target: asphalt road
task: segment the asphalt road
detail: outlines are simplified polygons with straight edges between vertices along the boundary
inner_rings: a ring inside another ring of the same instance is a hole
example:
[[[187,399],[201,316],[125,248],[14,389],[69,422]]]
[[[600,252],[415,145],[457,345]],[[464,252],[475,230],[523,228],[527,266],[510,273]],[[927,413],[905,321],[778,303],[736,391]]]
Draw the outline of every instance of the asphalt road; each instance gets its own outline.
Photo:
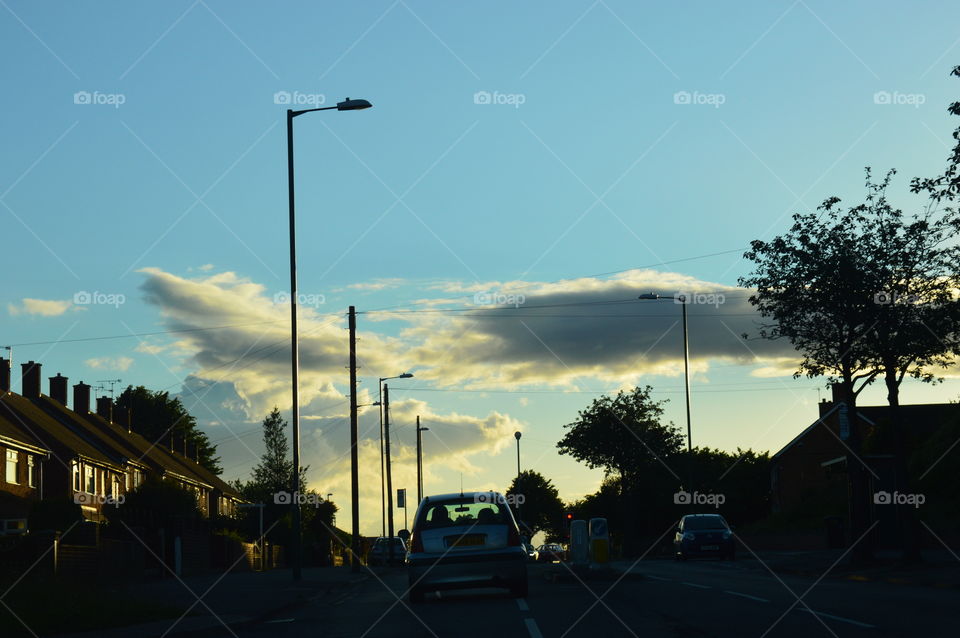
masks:
[[[430,594],[424,604],[410,605],[405,595],[406,577],[402,568],[379,568],[365,581],[352,588],[314,602],[273,621],[239,632],[241,636],[346,637],[395,638],[399,637],[528,638],[633,636],[638,637],[808,637],[956,636],[960,591],[882,583],[777,576],[750,562],[701,562],[645,561],[620,580],[581,581],[561,565],[531,565],[529,597],[517,600],[495,589]],[[546,577],[559,573],[557,583]]]

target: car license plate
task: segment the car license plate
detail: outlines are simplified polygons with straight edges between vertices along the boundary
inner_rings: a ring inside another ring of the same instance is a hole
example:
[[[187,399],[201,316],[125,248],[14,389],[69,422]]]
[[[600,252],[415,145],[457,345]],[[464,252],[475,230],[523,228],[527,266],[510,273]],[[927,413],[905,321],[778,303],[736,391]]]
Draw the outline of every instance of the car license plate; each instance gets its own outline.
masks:
[[[484,545],[484,535],[480,534],[472,534],[470,535],[465,535],[458,537],[452,537],[448,539],[448,546],[452,547],[475,546]]]
[[[704,545],[702,546],[701,547],[701,551],[716,551],[720,550],[718,545]]]

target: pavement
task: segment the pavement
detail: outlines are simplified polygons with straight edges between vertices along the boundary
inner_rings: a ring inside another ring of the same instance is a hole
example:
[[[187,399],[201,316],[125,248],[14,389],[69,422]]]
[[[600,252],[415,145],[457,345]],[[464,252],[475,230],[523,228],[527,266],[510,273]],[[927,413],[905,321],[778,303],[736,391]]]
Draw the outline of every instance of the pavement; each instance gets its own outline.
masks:
[[[238,631],[256,625],[273,622],[320,598],[334,599],[362,583],[370,575],[363,572],[356,574],[348,567],[303,568],[301,581],[293,582],[291,570],[285,569],[263,572],[234,572],[225,574],[214,572],[177,579],[173,578],[127,585],[124,589],[124,595],[132,598],[156,601],[189,610],[185,616],[125,627],[70,634],[59,634],[58,638],[141,638],[181,636],[235,635]]]

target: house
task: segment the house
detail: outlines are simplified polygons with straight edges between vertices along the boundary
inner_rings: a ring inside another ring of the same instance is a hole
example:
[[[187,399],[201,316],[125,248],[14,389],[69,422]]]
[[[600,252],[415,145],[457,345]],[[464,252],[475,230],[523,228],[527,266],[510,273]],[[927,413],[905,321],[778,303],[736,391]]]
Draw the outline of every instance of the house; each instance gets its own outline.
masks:
[[[232,515],[242,497],[224,481],[198,463],[195,448],[191,457],[186,442],[171,435],[161,441],[149,441],[135,430],[135,415],[114,406],[111,397],[98,397],[95,412],[90,411],[90,386],[82,382],[74,385],[72,410],[67,401],[68,379],[59,373],[49,379],[49,396],[40,392],[41,364],[32,361],[22,364],[23,387],[20,395],[9,390],[10,361],[0,358],[0,448],[10,460],[0,488],[0,520],[16,531],[25,531],[30,502],[44,498],[70,499],[79,504],[86,521],[104,522],[104,507],[119,506],[124,496],[150,478],[172,482],[195,495],[199,510],[206,516]]]
[[[852,424],[846,417],[846,407],[839,386],[834,385],[831,400],[823,400],[819,405],[819,417],[771,457],[770,476],[772,510],[776,512],[815,516],[836,516],[846,519],[848,512],[848,464],[862,462],[867,469],[868,494],[898,491],[904,482],[897,472],[894,453],[897,449],[888,406],[857,406],[858,424]],[[917,404],[899,406],[907,434],[905,454],[909,454],[921,442],[950,421],[960,418],[960,404]],[[855,427],[862,444],[860,452],[856,454],[846,444],[847,430]],[[880,521],[895,514],[894,508],[878,508],[872,504],[870,513],[871,519]],[[878,525],[883,534],[897,530],[897,525]],[[886,537],[876,539],[880,544],[895,544],[895,538]]]

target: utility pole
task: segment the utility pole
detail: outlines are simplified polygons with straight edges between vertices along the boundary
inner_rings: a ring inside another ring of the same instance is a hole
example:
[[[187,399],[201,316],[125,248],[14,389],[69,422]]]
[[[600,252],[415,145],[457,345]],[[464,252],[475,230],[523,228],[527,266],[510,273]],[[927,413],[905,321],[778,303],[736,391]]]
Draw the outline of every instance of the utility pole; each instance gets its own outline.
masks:
[[[360,572],[359,549],[359,494],[358,471],[358,443],[357,382],[356,373],[357,369],[356,352],[356,312],[354,306],[349,306],[349,354],[350,376],[350,428],[351,450],[351,487],[352,505],[351,565],[353,572]]]
[[[291,415],[293,471],[291,491],[292,495],[292,530],[291,557],[293,581],[301,580],[302,539],[301,534],[301,512],[299,499],[300,459],[299,406],[299,367],[297,313],[297,289],[295,215],[293,130],[294,111],[287,109],[287,127],[288,175],[290,267],[291,345],[291,386],[292,390]]]
[[[416,448],[417,470],[417,500],[418,506],[422,498],[422,448],[421,437],[420,416],[417,414],[416,421]]]
[[[387,520],[388,532],[387,537],[389,555],[388,557],[391,564],[393,560],[393,544],[392,540],[394,535],[393,502],[390,441],[389,416],[389,390],[388,385],[384,384],[383,389],[384,431],[385,464],[386,482],[387,508]]]

